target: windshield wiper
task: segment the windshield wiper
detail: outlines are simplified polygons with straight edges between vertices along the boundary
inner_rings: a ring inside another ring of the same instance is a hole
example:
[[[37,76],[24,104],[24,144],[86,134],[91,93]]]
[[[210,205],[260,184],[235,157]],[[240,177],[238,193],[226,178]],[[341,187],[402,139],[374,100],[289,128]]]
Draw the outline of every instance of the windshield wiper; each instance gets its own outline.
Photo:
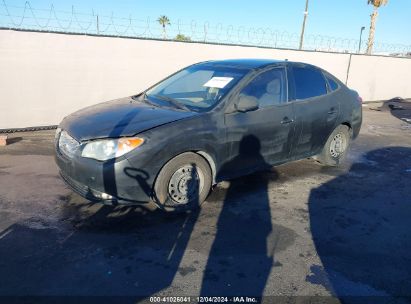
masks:
[[[170,97],[162,95],[153,95],[154,97],[159,99],[164,100],[170,103],[176,107],[180,109],[186,110],[190,111],[190,109],[186,106],[185,105],[180,103],[176,100]]]
[[[147,98],[147,93],[145,92],[143,92],[137,95],[133,96],[132,95],[132,99],[136,101],[139,100],[137,101],[142,101],[153,106],[157,106],[156,104],[152,102]]]

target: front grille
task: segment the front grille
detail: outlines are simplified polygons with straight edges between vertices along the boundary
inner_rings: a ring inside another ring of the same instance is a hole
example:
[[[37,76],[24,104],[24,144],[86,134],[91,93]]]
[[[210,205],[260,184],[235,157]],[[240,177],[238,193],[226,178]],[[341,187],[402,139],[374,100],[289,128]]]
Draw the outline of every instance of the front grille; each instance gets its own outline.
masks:
[[[58,145],[59,150],[61,154],[69,158],[73,158],[74,155],[78,149],[80,145],[78,142],[65,131],[62,131],[60,134]]]

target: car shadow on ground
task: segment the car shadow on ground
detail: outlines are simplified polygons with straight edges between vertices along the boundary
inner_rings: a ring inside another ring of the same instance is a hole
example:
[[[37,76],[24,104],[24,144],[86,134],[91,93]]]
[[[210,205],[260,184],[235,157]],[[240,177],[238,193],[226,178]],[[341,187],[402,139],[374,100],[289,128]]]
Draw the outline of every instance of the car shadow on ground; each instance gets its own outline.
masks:
[[[311,191],[309,199],[309,213],[312,236],[322,265],[311,265],[311,274],[305,279],[314,284],[321,284],[345,303],[398,303],[406,303],[410,298],[402,302],[397,297],[411,297],[411,261],[409,253],[411,248],[411,232],[410,228],[411,206],[410,190],[411,186],[411,149],[403,147],[388,147],[368,152],[361,162],[354,163],[348,173],[340,176]],[[371,298],[352,298],[348,296],[367,296]]]
[[[404,122],[411,124],[411,101],[409,100],[405,100],[401,98],[394,98],[384,102],[380,107],[376,108],[371,107],[370,109],[372,110],[381,111],[386,111],[391,113],[391,115]]]

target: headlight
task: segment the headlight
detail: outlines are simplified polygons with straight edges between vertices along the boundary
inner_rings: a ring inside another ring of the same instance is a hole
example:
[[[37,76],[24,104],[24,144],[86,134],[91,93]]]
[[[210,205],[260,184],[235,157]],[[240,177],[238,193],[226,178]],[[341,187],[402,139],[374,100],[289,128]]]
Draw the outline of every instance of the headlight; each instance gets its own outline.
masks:
[[[56,142],[62,130],[60,129],[62,128],[57,128],[56,131],[55,136],[55,140]]]
[[[90,142],[86,144],[82,151],[82,157],[91,158],[103,161],[117,157],[119,157],[127,153],[140,146],[144,143],[144,138],[135,137],[133,138],[126,138],[112,139],[98,140]]]

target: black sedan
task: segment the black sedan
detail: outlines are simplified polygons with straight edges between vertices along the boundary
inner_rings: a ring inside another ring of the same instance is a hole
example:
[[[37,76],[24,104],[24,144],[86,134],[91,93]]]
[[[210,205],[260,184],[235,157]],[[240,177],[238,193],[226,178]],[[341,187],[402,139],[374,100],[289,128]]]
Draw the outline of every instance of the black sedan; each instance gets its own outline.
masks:
[[[327,72],[310,64],[258,59],[238,59],[236,60],[210,61],[192,65],[179,71],[138,95],[107,102],[86,108],[68,116],[61,123],[56,134],[56,159],[62,177],[70,187],[88,200],[114,204],[144,204],[151,201],[164,210],[179,211],[197,207],[205,200],[212,186],[220,181],[240,176],[286,162],[312,157],[326,165],[338,165],[346,154],[351,140],[357,137],[361,126],[362,118],[361,97]]]

